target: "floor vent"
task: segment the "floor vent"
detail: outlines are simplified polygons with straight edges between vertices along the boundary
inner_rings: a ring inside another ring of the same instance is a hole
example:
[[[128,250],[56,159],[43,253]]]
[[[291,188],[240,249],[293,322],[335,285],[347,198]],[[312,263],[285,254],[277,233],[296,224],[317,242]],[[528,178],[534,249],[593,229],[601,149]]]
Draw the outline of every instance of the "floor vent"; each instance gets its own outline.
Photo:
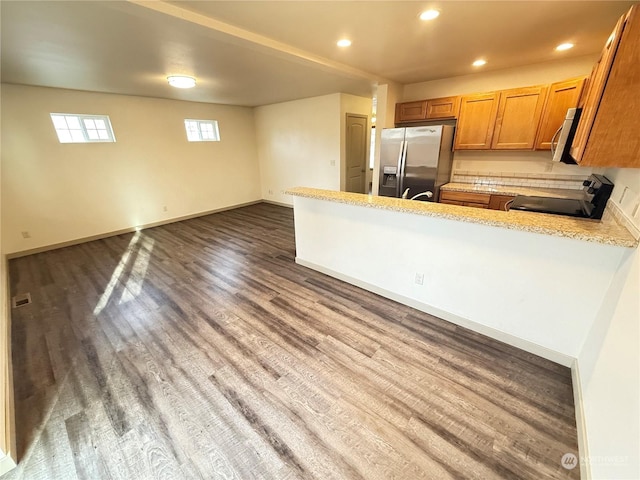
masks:
[[[17,295],[12,298],[12,307],[15,308],[31,304],[32,302],[30,293],[24,293],[26,294],[21,294]]]

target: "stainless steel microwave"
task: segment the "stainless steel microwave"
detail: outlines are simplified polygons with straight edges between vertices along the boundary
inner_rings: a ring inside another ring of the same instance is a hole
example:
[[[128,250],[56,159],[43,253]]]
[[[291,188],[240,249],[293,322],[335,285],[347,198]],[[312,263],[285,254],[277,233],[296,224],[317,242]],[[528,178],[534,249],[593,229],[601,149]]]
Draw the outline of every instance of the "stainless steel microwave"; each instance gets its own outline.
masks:
[[[551,144],[551,148],[552,158],[554,162],[559,162],[571,164],[575,164],[577,163],[570,154],[570,151],[582,110],[581,108],[569,108],[562,126],[557,130],[552,139]]]

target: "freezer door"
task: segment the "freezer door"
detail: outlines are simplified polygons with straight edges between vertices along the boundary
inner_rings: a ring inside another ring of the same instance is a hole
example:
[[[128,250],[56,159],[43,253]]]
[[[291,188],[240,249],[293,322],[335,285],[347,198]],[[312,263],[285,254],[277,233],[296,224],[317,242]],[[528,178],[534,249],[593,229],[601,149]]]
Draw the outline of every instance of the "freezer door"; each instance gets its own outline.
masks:
[[[400,186],[399,176],[402,168],[402,157],[404,146],[405,128],[395,128],[391,129],[383,129],[381,135],[379,178],[379,196],[399,197],[402,192],[399,192]]]
[[[400,190],[401,194],[409,187],[408,198],[426,191],[434,192],[441,144],[443,126],[438,126],[412,127],[406,129],[405,138],[405,159],[401,173]],[[428,200],[428,197],[421,197],[420,200]]]

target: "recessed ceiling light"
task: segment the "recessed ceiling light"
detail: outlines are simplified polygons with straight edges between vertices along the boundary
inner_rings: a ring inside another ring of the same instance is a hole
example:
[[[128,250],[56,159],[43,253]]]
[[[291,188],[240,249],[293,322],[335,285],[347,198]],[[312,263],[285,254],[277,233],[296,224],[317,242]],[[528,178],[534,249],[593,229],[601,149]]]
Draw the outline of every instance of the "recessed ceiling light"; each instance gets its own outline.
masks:
[[[439,10],[431,9],[425,11],[420,14],[419,18],[422,20],[431,20],[437,18],[440,14]]]
[[[344,48],[347,47],[351,46],[352,42],[348,39],[342,39],[337,42],[337,46]]]
[[[565,43],[558,45],[556,48],[557,51],[562,51],[570,49],[574,47],[574,44],[570,43]]]
[[[471,64],[476,67],[477,67],[485,65],[487,63],[486,60],[480,59],[478,59]]]
[[[167,76],[167,80],[170,85],[177,88],[181,88],[185,89],[194,87],[196,84],[196,79],[192,77],[186,76]]]

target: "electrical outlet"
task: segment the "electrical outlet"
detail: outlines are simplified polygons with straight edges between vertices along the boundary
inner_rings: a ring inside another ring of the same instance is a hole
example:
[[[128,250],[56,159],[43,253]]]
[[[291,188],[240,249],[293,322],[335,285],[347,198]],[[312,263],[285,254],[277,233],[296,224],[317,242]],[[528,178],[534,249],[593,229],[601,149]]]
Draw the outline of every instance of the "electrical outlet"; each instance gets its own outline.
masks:
[[[167,206],[163,206],[163,211],[165,212],[169,211],[168,210]]]
[[[270,189],[268,190],[268,194],[273,195],[273,191],[274,190]]]
[[[26,231],[22,231],[21,233],[24,239],[32,238],[31,237],[30,232]]]
[[[335,166],[336,164],[335,160],[331,160],[330,163],[331,166]]]
[[[419,285],[423,285],[424,281],[424,273],[416,273],[415,276],[415,284]]]

